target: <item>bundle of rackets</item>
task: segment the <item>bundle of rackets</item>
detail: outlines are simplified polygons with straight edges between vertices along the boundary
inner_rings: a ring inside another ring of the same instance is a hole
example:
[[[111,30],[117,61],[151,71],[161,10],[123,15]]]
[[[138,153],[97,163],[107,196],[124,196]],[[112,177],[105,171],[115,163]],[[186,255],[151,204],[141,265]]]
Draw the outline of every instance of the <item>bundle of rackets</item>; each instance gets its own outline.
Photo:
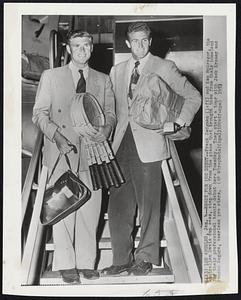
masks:
[[[100,143],[96,143],[89,140],[85,139],[85,147],[87,155],[87,159],[89,167],[93,188],[93,190],[97,190],[103,188],[109,188],[112,186],[118,187],[125,182],[124,178],[122,174],[119,166],[108,141],[105,141]]]
[[[108,140],[100,143],[94,142],[89,139],[85,137],[83,140],[87,156],[87,159],[91,177],[93,188],[93,190],[97,190],[103,188],[109,189],[112,186],[116,187],[120,187],[125,181],[122,173],[114,154],[110,144]],[[80,94],[76,94],[73,99],[71,109],[71,116],[72,122],[74,127],[83,126],[89,126],[95,128],[105,125],[105,120],[104,115],[102,109],[97,100],[92,94],[88,93],[82,93]]]

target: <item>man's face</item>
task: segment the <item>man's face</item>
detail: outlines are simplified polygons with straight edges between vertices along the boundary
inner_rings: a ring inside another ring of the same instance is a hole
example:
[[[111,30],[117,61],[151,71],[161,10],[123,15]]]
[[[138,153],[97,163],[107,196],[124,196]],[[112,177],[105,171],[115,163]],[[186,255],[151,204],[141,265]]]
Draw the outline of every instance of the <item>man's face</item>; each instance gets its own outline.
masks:
[[[70,40],[70,44],[68,45],[67,46],[67,50],[68,52],[71,56],[71,60],[78,66],[82,66],[86,64],[90,58],[92,50],[93,50],[93,46],[89,38],[87,37],[75,37]]]
[[[136,32],[133,32],[129,34],[129,40],[126,40],[126,45],[127,43],[128,48],[130,48],[134,59],[138,60],[141,59],[147,55],[149,51],[149,48],[151,44],[151,39],[148,38],[148,34],[144,31],[140,31]]]

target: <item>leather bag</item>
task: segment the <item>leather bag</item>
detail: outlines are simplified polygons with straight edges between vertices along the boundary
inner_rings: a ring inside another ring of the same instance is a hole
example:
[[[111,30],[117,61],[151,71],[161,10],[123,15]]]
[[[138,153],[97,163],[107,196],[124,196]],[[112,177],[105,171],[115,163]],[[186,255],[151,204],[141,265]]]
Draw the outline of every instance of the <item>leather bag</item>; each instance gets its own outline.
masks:
[[[142,127],[153,130],[158,129],[163,129],[165,122],[174,122],[179,116],[183,105],[185,100],[184,98],[176,93],[161,77],[154,73],[151,73],[146,75],[141,78],[138,84],[139,88],[138,88],[136,93],[134,93],[133,103],[131,107],[131,114],[135,122]],[[182,128],[180,130],[172,134],[167,135],[168,138],[175,141],[180,140],[184,140],[190,137],[191,131],[190,125]]]
[[[143,76],[138,84],[139,87],[135,93],[134,92],[133,104],[131,107],[131,114],[136,123],[145,128],[150,129],[162,129],[165,122],[175,122],[176,118],[179,116],[184,102],[184,98],[173,91],[171,87],[160,77],[157,74],[151,73],[150,74]]]
[[[41,223],[44,225],[53,225],[69,215],[87,202],[91,198],[91,193],[87,186],[72,172],[69,159],[66,153],[65,158],[69,168],[70,169],[61,175],[54,185],[47,188],[44,194],[43,203],[40,218]],[[48,180],[48,183],[59,161],[63,154],[59,154]]]

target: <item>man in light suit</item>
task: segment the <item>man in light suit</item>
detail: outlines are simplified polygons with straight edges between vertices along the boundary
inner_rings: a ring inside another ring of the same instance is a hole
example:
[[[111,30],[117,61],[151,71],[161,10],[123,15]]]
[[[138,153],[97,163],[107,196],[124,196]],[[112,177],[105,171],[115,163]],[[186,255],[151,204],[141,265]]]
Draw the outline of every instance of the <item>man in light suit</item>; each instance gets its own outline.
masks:
[[[116,107],[117,125],[112,146],[127,182],[118,189],[111,189],[108,211],[113,257],[113,265],[101,271],[109,275],[127,274],[142,275],[148,274],[152,269],[152,264],[159,265],[160,261],[159,255],[160,235],[160,209],[162,176],[161,167],[161,161],[170,157],[168,139],[160,131],[143,128],[134,121],[131,113],[132,101],[140,88],[138,84],[143,76],[154,73],[161,77],[174,91],[185,99],[179,118],[174,121],[181,126],[189,126],[201,104],[201,97],[199,93],[178,70],[173,62],[152,55],[149,50],[152,41],[150,28],[143,22],[132,23],[128,28],[126,44],[130,48],[132,55],[130,59],[118,64],[112,68],[110,75],[113,85],[116,101]],[[132,253],[133,247],[132,235],[136,205],[139,210],[141,230],[139,243],[133,259]]]
[[[101,203],[101,191],[93,191],[88,167],[86,155],[82,141],[86,137],[94,141],[99,142],[103,141],[108,138],[115,125],[116,119],[115,115],[114,98],[111,82],[109,76],[96,71],[88,66],[88,62],[90,58],[93,47],[92,37],[88,33],[77,30],[70,33],[67,40],[67,50],[71,57],[71,62],[65,66],[45,71],[42,75],[38,88],[35,104],[33,110],[33,121],[41,130],[44,134],[44,143],[43,162],[51,171],[60,151],[63,154],[68,153],[72,169],[76,172],[79,164],[79,178],[88,186],[92,193],[91,199],[75,212],[70,215],[53,226],[54,255],[53,262],[53,271],[60,271],[64,281],[70,283],[79,282],[79,274],[82,274],[85,278],[92,279],[98,278],[99,274],[94,268],[96,256],[96,230],[98,225]],[[73,96],[77,93],[86,92],[90,93],[96,97],[104,112],[106,124],[98,130],[86,127],[73,128],[70,115],[70,110]],[[61,159],[51,179],[53,184],[68,168],[64,159]],[[77,147],[78,153],[76,154],[71,151],[71,143]]]

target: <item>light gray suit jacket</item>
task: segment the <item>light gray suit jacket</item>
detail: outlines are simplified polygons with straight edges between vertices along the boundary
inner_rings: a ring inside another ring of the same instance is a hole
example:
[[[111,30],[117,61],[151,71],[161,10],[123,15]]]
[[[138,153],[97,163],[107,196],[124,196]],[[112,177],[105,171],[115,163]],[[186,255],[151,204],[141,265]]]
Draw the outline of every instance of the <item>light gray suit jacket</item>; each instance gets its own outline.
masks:
[[[116,107],[117,125],[113,142],[113,148],[116,153],[126,130],[129,121],[132,131],[139,156],[142,162],[152,162],[162,160],[168,158],[170,155],[168,142],[167,138],[157,133],[153,130],[143,128],[134,122],[128,110],[128,90],[129,86],[128,77],[128,61],[125,61],[118,64],[112,68],[110,74],[116,101]],[[201,104],[201,98],[200,94],[177,69],[174,62],[157,57],[150,54],[148,59],[142,71],[140,76],[144,76],[145,74],[154,73],[158,75],[178,94],[184,97],[185,101],[179,117],[188,125],[191,123]],[[141,80],[139,79],[135,90],[133,94],[133,100],[135,97],[135,93],[138,89],[138,84]]]
[[[51,169],[59,153],[56,145],[53,139],[55,132],[57,129],[72,143],[78,148],[78,154],[74,154],[72,150],[69,154],[70,161],[73,168],[76,172],[79,154],[81,153],[80,170],[88,170],[88,168],[85,151],[81,145],[81,140],[73,129],[70,114],[70,110],[72,98],[75,94],[75,88],[72,76],[72,73],[68,65],[61,67],[47,70],[42,74],[37,91],[35,103],[33,110],[33,121],[41,130],[44,134],[44,141],[43,164]],[[114,96],[110,79],[108,75],[89,68],[88,78],[86,84],[86,91],[95,96],[102,108],[106,119],[106,124],[110,124],[114,128],[116,122],[115,111]],[[63,158],[60,163],[59,174],[67,170],[67,164]]]

